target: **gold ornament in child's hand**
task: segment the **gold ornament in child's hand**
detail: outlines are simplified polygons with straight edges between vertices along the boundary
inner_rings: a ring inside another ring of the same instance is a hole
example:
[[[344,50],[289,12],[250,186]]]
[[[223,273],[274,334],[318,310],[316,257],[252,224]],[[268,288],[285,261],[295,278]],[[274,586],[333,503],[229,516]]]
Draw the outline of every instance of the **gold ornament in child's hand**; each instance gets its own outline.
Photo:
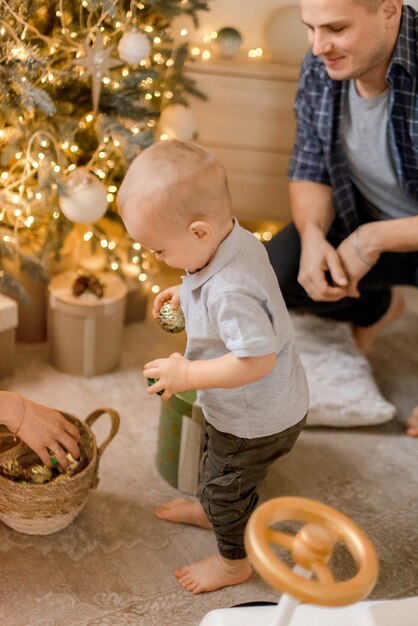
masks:
[[[183,312],[180,306],[173,308],[170,302],[165,302],[160,309],[158,317],[158,321],[163,330],[167,332],[174,333],[178,333],[184,330],[185,326],[185,320]]]

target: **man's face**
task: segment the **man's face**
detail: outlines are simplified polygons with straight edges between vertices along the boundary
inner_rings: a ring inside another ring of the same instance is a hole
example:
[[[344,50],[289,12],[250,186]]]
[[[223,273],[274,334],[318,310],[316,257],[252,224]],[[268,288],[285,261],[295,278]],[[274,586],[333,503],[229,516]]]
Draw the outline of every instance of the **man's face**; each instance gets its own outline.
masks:
[[[361,4],[356,3],[352,0],[300,0],[302,20],[308,28],[308,37],[314,55],[320,57],[323,61],[329,76],[335,80],[359,79],[364,80],[376,73],[384,75],[392,53],[393,45],[392,32],[389,28],[388,14],[385,9],[392,0],[383,0],[376,12],[370,12]]]

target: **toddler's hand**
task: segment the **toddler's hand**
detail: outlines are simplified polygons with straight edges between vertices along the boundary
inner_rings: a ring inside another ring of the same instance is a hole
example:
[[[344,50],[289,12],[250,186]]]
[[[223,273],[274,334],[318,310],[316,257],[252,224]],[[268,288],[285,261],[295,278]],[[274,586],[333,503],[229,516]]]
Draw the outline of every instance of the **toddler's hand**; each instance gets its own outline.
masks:
[[[143,374],[146,379],[150,378],[157,379],[157,382],[148,388],[148,392],[152,394],[163,392],[161,396],[164,401],[168,400],[173,394],[181,391],[185,391],[189,389],[188,376],[188,372],[191,361],[190,361],[178,353],[173,353],[167,358],[161,359],[157,359],[148,363],[144,367]]]
[[[175,285],[164,290],[158,294],[154,300],[152,314],[155,320],[156,318],[157,320],[160,309],[165,302],[170,301],[172,308],[175,309],[179,307],[180,301],[180,285]]]

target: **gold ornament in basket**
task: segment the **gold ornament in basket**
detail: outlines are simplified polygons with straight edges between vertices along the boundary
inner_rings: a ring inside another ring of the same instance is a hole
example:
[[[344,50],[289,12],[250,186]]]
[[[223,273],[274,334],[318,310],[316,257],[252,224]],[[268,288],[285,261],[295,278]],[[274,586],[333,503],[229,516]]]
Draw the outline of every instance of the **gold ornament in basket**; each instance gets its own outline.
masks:
[[[84,422],[71,415],[61,412],[63,416],[77,426],[81,436],[80,447],[87,460],[86,466],[79,472],[65,480],[55,480],[42,484],[27,484],[13,481],[0,475],[0,520],[13,529],[23,533],[35,535],[47,535],[63,529],[71,523],[79,513],[86,502],[90,489],[97,487],[99,462],[104,450],[117,433],[120,421],[119,414],[112,409],[102,408],[94,411],[86,418]],[[13,435],[5,429],[0,429],[0,464],[13,461],[29,450],[23,442],[10,448]],[[108,414],[111,421],[110,433],[99,447],[91,427],[102,414]]]

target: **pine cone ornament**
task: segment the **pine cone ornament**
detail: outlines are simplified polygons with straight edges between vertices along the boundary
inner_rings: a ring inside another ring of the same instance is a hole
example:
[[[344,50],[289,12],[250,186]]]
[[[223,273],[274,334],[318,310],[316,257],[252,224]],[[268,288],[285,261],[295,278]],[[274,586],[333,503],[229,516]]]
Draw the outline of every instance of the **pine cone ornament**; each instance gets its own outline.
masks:
[[[97,277],[93,274],[88,275],[86,274],[80,274],[75,280],[72,289],[74,297],[78,297],[87,291],[89,291],[99,298],[102,298],[104,295],[104,286]]]
[[[80,296],[88,289],[89,285],[89,277],[85,275],[79,275],[75,280],[72,288],[73,294],[74,296],[78,297]]]
[[[89,279],[89,283],[88,287],[91,292],[99,298],[102,298],[104,294],[104,286],[95,275],[90,275]]]

